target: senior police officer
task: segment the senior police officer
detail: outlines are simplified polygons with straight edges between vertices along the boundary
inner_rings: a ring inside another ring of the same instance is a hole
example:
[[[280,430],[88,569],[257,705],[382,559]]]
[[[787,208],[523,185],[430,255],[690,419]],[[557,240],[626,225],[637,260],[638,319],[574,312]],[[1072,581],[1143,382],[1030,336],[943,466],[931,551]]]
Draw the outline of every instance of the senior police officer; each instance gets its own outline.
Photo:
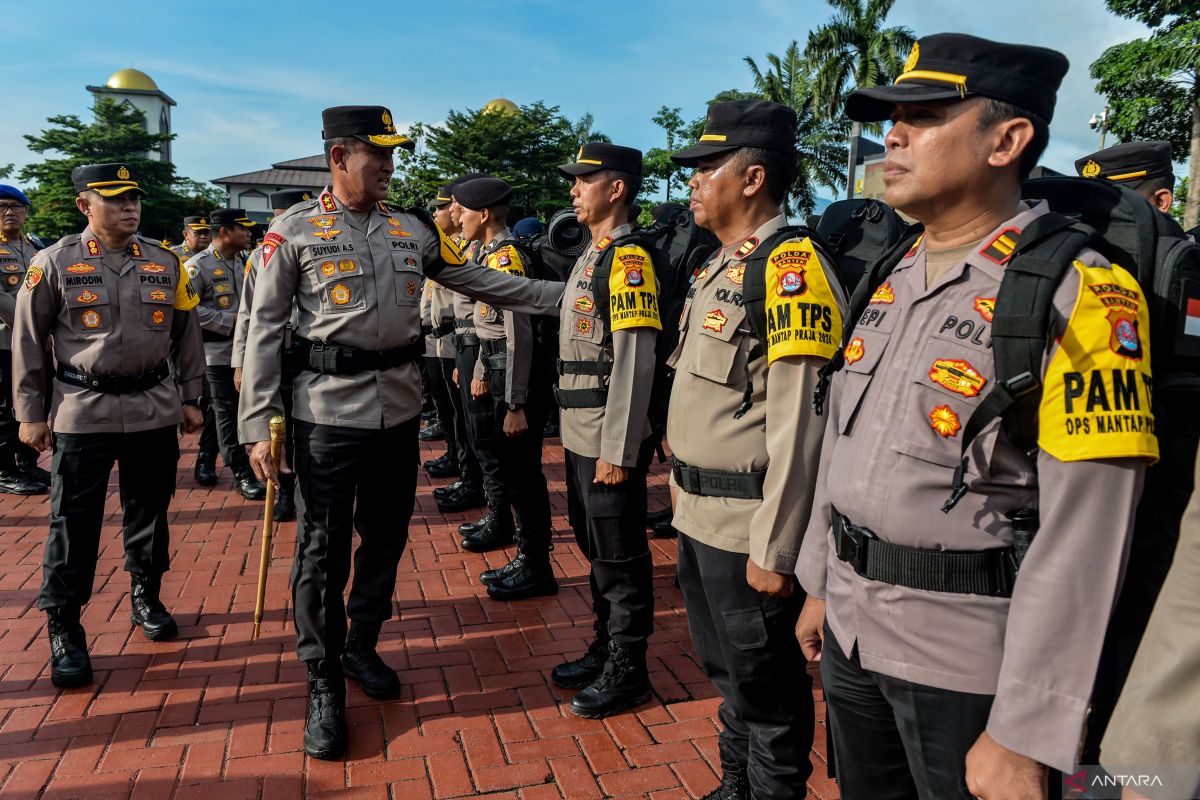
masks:
[[[50,534],[45,549],[39,607],[48,613],[52,682],[59,687],[90,684],[92,673],[79,612],[91,595],[109,478],[114,461],[118,464],[126,569],[131,575],[132,622],[152,641],[172,638],[178,628],[159,598],[161,577],[169,566],[168,506],[174,491],[179,450],[176,427],[181,421],[187,433],[199,428],[204,361],[198,323],[192,311],[198,300],[176,255],[138,234],[142,191],[126,164],[113,163],[77,167],[72,173],[78,208],[89,220],[82,233],[67,236],[34,257],[17,300],[13,366],[18,378],[15,407],[22,441],[40,451],[53,449]],[[52,402],[53,436],[48,425],[45,399],[50,386],[44,355],[50,342],[57,365]]]
[[[1093,153],[1076,160],[1075,167],[1080,176],[1091,179],[1104,180],[1130,188],[1147,200],[1153,208],[1168,215],[1174,202],[1174,191],[1175,180],[1170,143],[1165,141],[1135,141],[1116,145]]]
[[[833,376],[817,493],[797,572],[809,596],[796,631],[809,657],[819,652],[839,785],[845,798],[932,797],[1046,797],[1047,767],[1073,769],[1108,619],[1116,597],[1146,462],[1157,457],[1149,395],[1148,311],[1136,279],[1090,250],[1080,250],[1053,295],[1054,316],[1042,358],[1034,447],[1026,453],[995,417],[972,439],[971,417],[998,379],[991,328],[1002,321],[997,292],[1024,231],[1035,237],[1048,207],[1021,201],[1019,183],[1046,147],[1058,86],[1069,65],[1058,51],[941,33],[919,40],[894,85],[857,90],[848,97],[846,115],[864,122],[891,120],[884,171],[887,203],[925,224],[923,235],[870,298],[844,349],[845,369]],[[1116,376],[1128,376],[1130,417],[1117,426],[1106,416]],[[1074,383],[1092,388],[1090,402],[1074,395]],[[1020,558],[1039,513],[1041,531]],[[1022,392],[1022,384],[1003,383],[1010,393]]]
[[[700,144],[671,156],[677,164],[694,168],[690,202],[697,224],[714,232],[723,246],[701,271],[689,293],[681,320],[680,341],[670,363],[675,367],[667,434],[673,452],[674,526],[680,531],[678,570],[692,637],[704,669],[722,695],[720,749],[722,782],[711,798],[783,798],[804,796],[814,722],[811,686],[793,630],[804,600],[792,576],[815,484],[824,421],[796,398],[811,395],[820,366],[837,351],[845,298],[834,265],[823,262],[810,238],[783,233],[787,220],[780,210],[794,181],[795,112],[784,106],[766,101],[743,100],[711,105]],[[759,280],[766,297],[743,296],[745,283]],[[770,319],[765,331],[755,331],[750,318]]]
[[[207,249],[212,240],[212,229],[208,218],[201,216],[186,216],[183,221],[182,233],[183,241],[179,244],[168,248],[177,255],[184,262]]]
[[[222,458],[233,473],[235,490],[247,500],[262,500],[266,488],[255,478],[245,451],[238,442],[237,429],[238,392],[234,384],[231,362],[234,331],[238,317],[240,280],[244,275],[245,251],[249,244],[250,230],[254,224],[241,209],[226,208],[213,211],[209,217],[216,233],[210,245],[185,263],[190,279],[201,300],[195,312],[201,326],[205,349],[207,395],[214,416]]]
[[[549,496],[541,465],[543,436],[549,405],[551,380],[544,355],[538,351],[529,314],[502,310],[484,302],[475,305],[475,325],[480,341],[479,359],[472,380],[472,395],[486,391],[493,401],[495,412],[490,438],[497,446],[505,506],[510,502],[519,519],[518,554],[507,571],[491,570],[481,576],[490,597],[503,601],[555,594],[559,589],[549,563],[551,531]],[[532,265],[526,263],[519,249],[511,243],[512,234],[507,225],[507,207],[513,188],[497,178],[477,178],[455,188],[464,237],[486,243],[477,259],[491,269],[525,278]],[[461,545],[468,550],[481,553],[502,544],[494,524],[466,537]]]
[[[0,286],[0,410],[0,493],[25,495],[44,494],[49,490],[50,474],[37,466],[37,452],[18,440],[18,424],[12,414],[14,381],[12,367],[12,338],[16,301],[27,267],[42,245],[23,230],[30,208],[28,198],[16,187],[0,183],[0,276],[4,282]]]

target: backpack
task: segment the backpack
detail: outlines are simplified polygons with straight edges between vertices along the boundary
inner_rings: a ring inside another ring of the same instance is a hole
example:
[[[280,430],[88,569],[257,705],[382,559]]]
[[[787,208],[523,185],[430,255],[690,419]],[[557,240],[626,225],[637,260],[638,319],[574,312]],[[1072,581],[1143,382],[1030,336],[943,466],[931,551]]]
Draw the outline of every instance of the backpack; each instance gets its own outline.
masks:
[[[1088,246],[1137,277],[1149,309],[1153,383],[1153,410],[1161,460],[1147,470],[1137,511],[1125,581],[1107,633],[1093,695],[1093,718],[1081,763],[1095,763],[1100,740],[1173,556],[1182,515],[1190,496],[1200,425],[1193,411],[1200,402],[1200,246],[1186,239],[1175,224],[1129,188],[1101,181],[1057,176],[1026,180],[1021,189],[1025,200],[1046,200],[1052,212],[1033,221],[1017,238],[996,298],[991,330],[996,372],[994,383],[962,429],[962,459],[954,475],[955,489],[942,508],[948,513],[966,491],[964,475],[971,441],[994,420],[1000,418],[1006,435],[1017,447],[1036,459],[1042,364],[1050,336],[1055,291],[1081,248]],[[916,241],[915,231],[870,269],[854,292],[842,337],[846,347],[870,298]],[[846,363],[840,352],[822,369],[813,409],[821,413],[830,377]],[[1018,559],[1032,542],[1034,524],[1023,541],[1017,537]]]

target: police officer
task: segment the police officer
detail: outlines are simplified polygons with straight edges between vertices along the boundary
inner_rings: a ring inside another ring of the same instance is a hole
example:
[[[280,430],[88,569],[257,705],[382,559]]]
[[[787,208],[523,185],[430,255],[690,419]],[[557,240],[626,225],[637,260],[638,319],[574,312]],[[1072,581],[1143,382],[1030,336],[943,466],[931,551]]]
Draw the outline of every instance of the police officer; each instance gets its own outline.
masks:
[[[519,522],[518,554],[507,571],[493,570],[481,577],[493,599],[514,600],[557,593],[558,586],[549,564],[551,530],[549,496],[541,466],[543,434],[549,405],[551,380],[544,355],[538,352],[529,314],[502,310],[486,303],[475,305],[475,325],[481,344],[471,386],[472,395],[490,394],[495,410],[490,440],[497,444],[503,493],[501,509],[511,501]],[[463,234],[467,239],[484,242],[478,260],[492,270],[522,277],[527,276],[531,267],[514,244],[506,221],[512,187],[497,178],[476,178],[455,188],[454,195],[460,205]],[[482,552],[497,548],[497,525],[467,536],[461,545],[471,552]],[[505,508],[505,525],[512,525]]]
[[[356,679],[370,697],[392,697],[400,690],[398,676],[375,652],[381,626],[391,615],[397,565],[404,549],[415,497],[420,399],[417,361],[423,357],[418,306],[426,270],[446,258],[461,260],[460,251],[417,218],[385,206],[395,147],[413,148],[411,140],[397,133],[390,112],[382,106],[339,106],[323,111],[323,137],[333,182],[317,199],[294,206],[274,221],[264,240],[248,330],[240,411],[240,439],[252,445],[251,460],[258,475],[276,480],[269,459],[268,422],[278,413],[284,327],[294,302],[297,322],[292,348],[300,370],[294,381],[294,442],[300,524],[293,588],[298,655],[308,666],[309,698],[304,749],[316,758],[338,759],[345,750],[346,731],[344,674]],[[350,573],[352,533],[356,529],[360,537],[349,604],[341,597]]]
[[[25,495],[44,494],[49,490],[50,474],[37,466],[37,452],[18,440],[18,424],[12,414],[13,391],[12,352],[11,346],[16,300],[27,267],[41,245],[23,230],[30,208],[28,198],[16,187],[0,183],[0,277],[4,281],[0,286],[0,413],[0,493]]]
[[[261,267],[262,246],[260,241],[246,260],[241,284],[237,318],[234,330],[230,363],[233,370],[233,381],[235,390],[240,393],[247,334],[257,268]],[[292,438],[293,427],[292,404],[292,371],[285,356],[281,377],[281,402],[284,410],[285,428],[284,456],[289,469],[294,469]],[[274,521],[293,521],[296,517],[294,494],[295,490],[294,472],[279,475],[280,489],[276,494],[274,507],[272,512]],[[286,190],[271,194],[269,199],[273,209],[274,218],[280,216],[293,205],[311,199],[311,193],[304,190]],[[284,348],[285,355],[291,343],[291,334],[295,327],[295,307],[285,327]]]
[[[1105,180],[1130,188],[1147,200],[1151,206],[1164,214],[1169,214],[1174,201],[1173,191],[1175,182],[1170,143],[1165,141],[1135,141],[1116,145],[1093,153],[1076,160],[1075,167],[1080,176],[1091,179]]]
[[[182,243],[168,248],[173,252],[184,262],[208,248],[212,240],[212,229],[208,219],[203,216],[189,216],[184,218],[182,229]]]
[[[255,478],[244,449],[239,445],[237,435],[237,415],[238,393],[234,385],[231,362],[234,329],[237,321],[239,302],[238,286],[245,272],[244,267],[252,222],[242,209],[218,209],[209,215],[216,234],[210,245],[185,263],[190,279],[201,299],[196,311],[205,345],[207,394],[215,418],[222,458],[233,473],[235,490],[248,500],[262,500],[266,488]]]
[[[92,672],[79,612],[91,595],[109,478],[114,462],[118,463],[126,568],[131,574],[132,621],[150,640],[172,639],[178,628],[159,598],[161,574],[169,568],[168,506],[174,491],[179,450],[176,429],[181,421],[186,433],[199,429],[204,359],[194,308],[198,300],[176,255],[138,234],[143,191],[125,164],[110,163],[77,167],[71,172],[79,209],[89,220],[82,233],[66,236],[33,258],[17,300],[14,336],[14,372],[19,375],[14,408],[22,441],[38,450],[52,449],[51,522],[45,550],[39,607],[48,613],[52,682],[59,687],[90,684]],[[53,437],[48,426],[45,399],[50,386],[44,354],[50,342],[57,367],[52,399]]]
[[[819,653],[838,781],[844,798],[935,797],[1045,797],[1048,767],[1073,769],[1106,625],[1114,604],[1146,462],[1158,458],[1149,398],[1148,308],[1135,278],[1090,250],[1081,250],[1052,295],[1055,317],[1044,348],[1032,450],[1017,448],[995,415],[962,453],[972,415],[998,380],[992,338],[1001,323],[997,294],[1020,239],[1049,209],[1021,201],[1020,184],[1045,148],[1056,92],[1069,63],[1058,51],[938,33],[918,40],[894,85],[857,90],[848,97],[846,115],[863,123],[890,119],[885,167],[886,201],[925,226],[923,236],[871,296],[844,349],[845,368],[833,376],[816,496],[797,571],[809,596],[796,631],[809,658]],[[1110,415],[1115,378],[1128,378],[1127,415]],[[1024,383],[1005,383],[1008,393],[1021,393]]]
[[[681,322],[680,342],[669,363],[675,368],[667,431],[673,454],[672,485],[676,499],[673,525],[679,530],[678,571],[693,642],[706,673],[720,692],[722,784],[709,798],[787,798],[804,796],[814,727],[811,686],[793,630],[804,600],[793,574],[815,482],[824,421],[797,399],[807,397],[816,385],[818,369],[837,351],[845,299],[834,265],[825,263],[808,237],[780,234],[787,221],[781,210],[795,177],[795,113],[785,106],[756,99],[712,104],[700,144],[672,155],[673,162],[696,170],[689,183],[696,224],[713,231],[723,245],[701,271],[688,294]],[[760,270],[766,298],[745,299],[742,292],[752,269]],[[755,313],[766,322],[766,331],[752,327]]]

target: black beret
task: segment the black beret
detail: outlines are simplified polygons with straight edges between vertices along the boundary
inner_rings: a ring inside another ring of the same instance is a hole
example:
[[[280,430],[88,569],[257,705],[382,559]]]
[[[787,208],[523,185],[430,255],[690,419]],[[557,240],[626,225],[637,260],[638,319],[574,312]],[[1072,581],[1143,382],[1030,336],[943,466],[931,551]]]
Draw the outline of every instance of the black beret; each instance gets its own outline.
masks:
[[[431,203],[432,207],[439,208],[448,205],[453,201],[453,184],[448,184],[439,188],[435,198]]]
[[[237,225],[248,228],[254,227],[255,223],[246,216],[246,212],[242,209],[230,208],[220,209],[211,212],[209,218],[213,228],[230,227]]]
[[[382,106],[338,106],[325,109],[322,113],[323,132],[322,137],[326,140],[344,137],[354,137],[379,147],[390,148],[398,146],[408,150],[415,150],[415,143],[407,137],[398,134],[389,110]]]
[[[850,119],[861,122],[875,122],[887,119],[897,103],[912,103],[962,99],[978,96],[999,100],[1036,115],[1048,123],[1053,117],[1057,91],[1069,67],[1068,59],[1060,52],[1047,48],[998,42],[958,33],[940,33],[921,38],[914,44],[901,73],[892,85],[857,89],[848,96],[844,111]]]
[[[469,172],[461,175],[454,179],[450,185],[451,193],[453,194],[456,187],[468,181],[480,178],[488,178],[493,177],[489,173],[479,172]]]
[[[184,227],[188,228],[194,231],[211,230],[210,224],[207,218],[203,216],[189,216],[184,218],[183,223]]]
[[[512,187],[503,180],[492,177],[474,178],[458,185],[454,189],[454,198],[463,207],[472,210],[480,210],[506,204],[511,196],[513,191]]]
[[[588,174],[603,170],[614,170],[640,176],[643,170],[642,152],[638,149],[601,142],[590,142],[583,145],[580,149],[575,162],[561,165],[557,168],[561,175],[571,181],[577,176]]]
[[[270,194],[269,201],[272,209],[289,208],[297,203],[312,199],[313,193],[309,190],[300,189],[298,190],[286,190],[280,191]]]
[[[1170,142],[1163,141],[1140,141],[1119,144],[1080,158],[1074,163],[1078,174],[1086,178],[1101,178],[1116,182],[1139,182],[1150,179],[1174,175]]]
[[[126,165],[121,163],[105,163],[101,164],[78,166],[72,170],[71,179],[76,192],[95,191],[105,197],[113,197],[129,191],[136,191],[144,195],[145,191],[140,188]]]
[[[701,159],[745,147],[752,147],[787,153],[795,152],[797,116],[794,110],[780,104],[763,100],[736,100],[709,105],[705,128],[698,144],[672,154],[671,160],[682,166],[695,166]]]

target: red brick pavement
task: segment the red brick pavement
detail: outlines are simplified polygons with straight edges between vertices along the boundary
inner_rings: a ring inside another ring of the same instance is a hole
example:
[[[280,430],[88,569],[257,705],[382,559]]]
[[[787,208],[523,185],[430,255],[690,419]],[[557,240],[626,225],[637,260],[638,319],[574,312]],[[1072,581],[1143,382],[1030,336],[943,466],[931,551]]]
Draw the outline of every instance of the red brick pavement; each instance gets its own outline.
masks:
[[[695,660],[680,594],[673,581],[675,549],[673,540],[652,540],[657,611],[649,658],[655,697],[637,710],[603,721],[580,720],[565,710],[571,694],[548,683],[551,667],[584,649],[591,634],[586,565],[568,529],[561,450],[555,441],[546,447],[547,470],[556,517],[554,561],[563,586],[557,597],[506,604],[489,601],[476,577],[481,570],[505,563],[504,552],[480,556],[460,550],[454,529],[467,515],[441,515],[432,500],[432,485],[423,475],[396,592],[398,615],[385,626],[379,650],[400,673],[404,692],[396,702],[373,702],[351,682],[348,696],[352,746],[344,763],[307,759],[301,750],[306,674],[295,658],[288,583],[296,524],[284,523],[276,533],[262,636],[251,643],[262,506],[246,502],[223,485],[210,491],[193,483],[194,439],[187,439],[172,514],[172,571],[164,577],[164,598],[181,626],[177,641],[153,644],[130,628],[115,482],[110,490],[94,596],[83,615],[95,669],[95,686],[61,692],[50,685],[44,615],[35,608],[47,525],[47,499],[0,496],[0,797],[261,800],[301,797],[396,798],[648,798],[670,800],[701,797],[717,784],[716,699]],[[836,798],[834,784],[825,777],[823,704],[818,702],[819,724],[810,797]],[[651,509],[667,504],[663,470],[652,478]]]

